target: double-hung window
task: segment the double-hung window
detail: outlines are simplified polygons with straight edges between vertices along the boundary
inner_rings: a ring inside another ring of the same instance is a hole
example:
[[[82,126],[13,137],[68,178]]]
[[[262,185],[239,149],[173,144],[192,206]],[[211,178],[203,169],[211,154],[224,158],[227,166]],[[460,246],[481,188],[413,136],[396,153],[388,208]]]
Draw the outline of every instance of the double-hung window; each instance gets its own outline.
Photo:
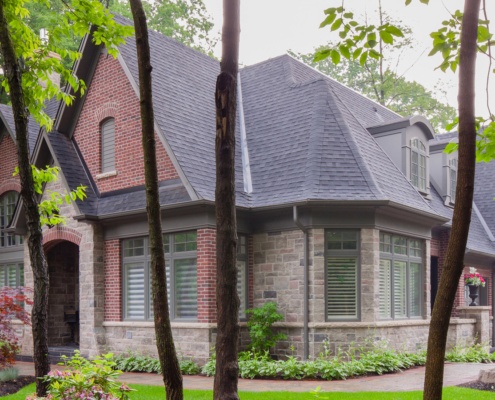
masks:
[[[197,268],[196,259],[197,237],[196,232],[191,232],[164,235],[164,250],[166,261],[167,289],[171,318],[177,320],[197,320]],[[123,241],[123,289],[124,319],[133,320],[149,320],[153,318],[151,283],[151,258],[149,250],[149,238],[137,238]]]
[[[424,242],[421,240],[380,232],[380,259],[379,282],[379,302],[380,318],[388,319],[418,318],[422,316],[422,269],[423,263],[422,258]]]
[[[360,236],[358,230],[327,230],[325,233],[325,243],[326,249],[325,253],[326,267],[326,315],[328,321],[358,320],[359,316],[359,256]]]
[[[5,230],[11,221],[15,208],[18,196],[18,193],[14,191],[9,191],[0,197],[0,248],[11,247],[21,245],[23,241],[21,236],[17,236],[6,232]]]
[[[111,172],[115,170],[115,121],[113,118],[109,118],[101,124],[101,172],[104,173]]]
[[[416,138],[411,140],[411,183],[419,190],[425,192],[427,184],[427,156],[426,147],[423,142]]]

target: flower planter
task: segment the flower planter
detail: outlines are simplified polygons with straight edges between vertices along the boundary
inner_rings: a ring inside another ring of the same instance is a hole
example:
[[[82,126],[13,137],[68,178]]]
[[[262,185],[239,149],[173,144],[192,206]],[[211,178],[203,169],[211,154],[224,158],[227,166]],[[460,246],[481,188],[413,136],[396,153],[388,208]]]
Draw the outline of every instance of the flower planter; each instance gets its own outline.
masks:
[[[469,297],[470,297],[472,301],[469,305],[470,306],[478,306],[477,302],[476,304],[476,299],[478,298],[479,286],[470,284],[468,285],[469,289]]]

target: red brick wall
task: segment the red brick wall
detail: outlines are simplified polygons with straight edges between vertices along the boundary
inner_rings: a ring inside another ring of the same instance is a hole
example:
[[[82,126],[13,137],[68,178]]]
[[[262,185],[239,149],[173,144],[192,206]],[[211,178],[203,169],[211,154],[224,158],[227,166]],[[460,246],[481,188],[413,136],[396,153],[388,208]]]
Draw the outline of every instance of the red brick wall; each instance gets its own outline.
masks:
[[[215,296],[216,274],[216,229],[207,228],[205,229],[198,229],[197,234],[197,276],[198,298],[198,322],[216,322],[216,301]]]
[[[20,185],[18,176],[14,177],[12,176],[14,169],[18,164],[17,159],[16,146],[10,135],[6,134],[0,142],[0,155],[1,153],[0,161],[0,196],[4,193],[10,191],[15,191],[20,192]]]
[[[122,321],[122,274],[121,261],[120,240],[107,240],[105,243],[105,256],[104,260],[105,268],[105,321]]]
[[[74,137],[79,146],[90,171],[97,184],[98,188],[102,193],[119,189],[144,185],[144,167],[141,140],[141,129],[139,103],[138,98],[133,89],[118,60],[106,55],[101,55],[91,85],[88,89],[82,111],[76,126]],[[115,121],[115,169],[118,175],[105,178],[96,179],[96,175],[101,173],[101,154],[100,124],[106,117],[113,117]],[[178,178],[178,174],[160,141],[157,137],[157,160],[159,160],[159,170],[158,179],[161,181]]]

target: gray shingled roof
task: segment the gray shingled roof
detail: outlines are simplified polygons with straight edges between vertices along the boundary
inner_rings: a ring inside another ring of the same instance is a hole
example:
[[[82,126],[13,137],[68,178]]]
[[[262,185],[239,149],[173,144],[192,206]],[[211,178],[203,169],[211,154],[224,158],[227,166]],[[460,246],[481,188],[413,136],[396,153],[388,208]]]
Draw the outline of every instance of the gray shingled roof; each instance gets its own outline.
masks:
[[[28,122],[28,140],[30,153],[32,154],[39,134],[40,128],[38,124],[34,120],[31,116]],[[15,124],[12,109],[11,107],[0,103],[0,119],[4,119],[11,133],[15,136]],[[45,111],[51,118],[55,117],[56,112],[58,109],[59,102],[55,100],[47,101]]]
[[[400,119],[398,115],[288,56],[282,56],[241,70],[242,91],[253,188],[253,193],[249,195],[243,192],[240,144],[237,137],[237,205],[249,207],[261,207],[310,200],[387,200],[433,214],[433,211],[377,144],[365,128]],[[216,78],[219,71],[219,63],[156,32],[150,32],[150,42],[152,54],[155,114],[158,124],[187,178],[199,196],[204,199],[214,200],[215,175],[214,158],[215,115],[214,94]],[[120,50],[125,63],[136,83],[138,79],[135,44],[131,38]]]

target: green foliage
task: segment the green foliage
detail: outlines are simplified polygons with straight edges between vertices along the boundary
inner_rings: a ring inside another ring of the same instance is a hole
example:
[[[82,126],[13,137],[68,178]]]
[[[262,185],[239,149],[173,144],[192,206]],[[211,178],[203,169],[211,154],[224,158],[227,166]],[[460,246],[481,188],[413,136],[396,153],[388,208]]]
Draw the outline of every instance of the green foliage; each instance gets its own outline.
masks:
[[[487,350],[488,346],[477,343],[471,346],[455,346],[452,350],[447,353],[445,357],[446,361],[454,362],[469,363],[488,363],[495,362],[495,353],[490,354]]]
[[[211,56],[217,41],[216,37],[212,37],[212,30],[214,25],[207,11],[203,0],[166,0],[157,2],[149,0],[144,0],[143,4],[148,20],[148,27],[176,40],[186,45]],[[120,0],[111,0],[109,3],[109,9],[132,20],[132,16],[128,1]]]
[[[40,1],[14,0],[5,3],[5,11],[11,39],[17,56],[20,61],[22,69],[22,86],[25,103],[29,112],[41,126],[51,129],[52,121],[44,111],[46,99],[56,98],[68,104],[72,102],[73,96],[63,90],[50,80],[50,75],[57,72],[61,77],[74,91],[83,94],[85,90],[85,84],[75,76],[67,66],[80,58],[81,54],[72,47],[67,45],[67,38],[78,40],[94,29],[92,40],[97,44],[104,44],[111,55],[117,56],[117,46],[123,43],[126,37],[132,34],[133,28],[129,26],[121,26],[114,21],[113,16],[99,0],[73,0],[69,2],[63,2],[63,12],[48,0]],[[51,25],[43,27],[48,29],[48,41],[42,42],[37,31],[30,26],[35,18],[31,13],[43,14],[43,21]],[[0,83],[4,90],[9,93],[8,79],[3,79]],[[52,52],[59,54],[61,58],[50,56]],[[10,71],[5,70],[6,77]],[[40,80],[45,85],[40,85]]]
[[[17,368],[9,367],[11,368],[7,368],[0,370],[0,382],[6,382],[14,380],[18,377],[19,373],[18,369]]]
[[[273,323],[283,320],[283,316],[277,312],[277,304],[273,302],[268,302],[259,307],[246,310],[246,314],[250,315],[247,325],[251,342],[251,347],[254,352],[264,353],[276,345],[278,341],[287,339],[286,335],[281,333],[275,333],[273,330]]]
[[[153,357],[131,352],[114,356],[115,368],[125,372],[138,372],[161,373],[161,368],[159,360]],[[200,373],[200,368],[192,359],[181,359],[179,362],[182,375],[195,375]]]
[[[425,364],[426,360],[426,352],[415,353],[394,351],[379,343],[373,345],[372,349],[358,348],[351,348],[345,353],[338,350],[336,355],[331,356],[327,348],[315,360],[305,361],[299,361],[295,356],[290,356],[285,360],[272,360],[267,352],[263,353],[247,352],[239,353],[239,377],[244,378],[271,378],[296,379],[309,379],[342,380],[351,377],[373,374],[381,374],[398,371]],[[201,371],[208,376],[213,376],[215,372],[215,359],[213,355]]]
[[[70,204],[77,200],[83,200],[87,197],[85,192],[86,187],[81,185],[67,194],[61,194],[57,192],[46,190],[47,198],[41,201],[38,206],[40,217],[40,222],[41,226],[48,225],[57,225],[65,222],[66,218],[60,214],[60,206],[65,203]],[[43,195],[43,189],[46,184],[57,181],[60,169],[61,168],[45,166],[47,167],[44,169],[39,169],[35,166],[31,165],[34,187],[35,192],[39,195]],[[13,175],[16,176],[19,172],[18,166],[16,167]]]
[[[116,381],[122,372],[114,369],[115,365],[112,353],[105,354],[92,360],[85,360],[77,350],[74,356],[69,359],[65,357],[64,364],[68,368],[62,371],[58,370],[52,371],[43,379],[49,383],[49,387],[47,399],[74,399],[78,398],[91,399],[125,400],[129,399],[128,393],[133,390],[126,385]],[[37,397],[28,397],[29,400],[35,400]]]

